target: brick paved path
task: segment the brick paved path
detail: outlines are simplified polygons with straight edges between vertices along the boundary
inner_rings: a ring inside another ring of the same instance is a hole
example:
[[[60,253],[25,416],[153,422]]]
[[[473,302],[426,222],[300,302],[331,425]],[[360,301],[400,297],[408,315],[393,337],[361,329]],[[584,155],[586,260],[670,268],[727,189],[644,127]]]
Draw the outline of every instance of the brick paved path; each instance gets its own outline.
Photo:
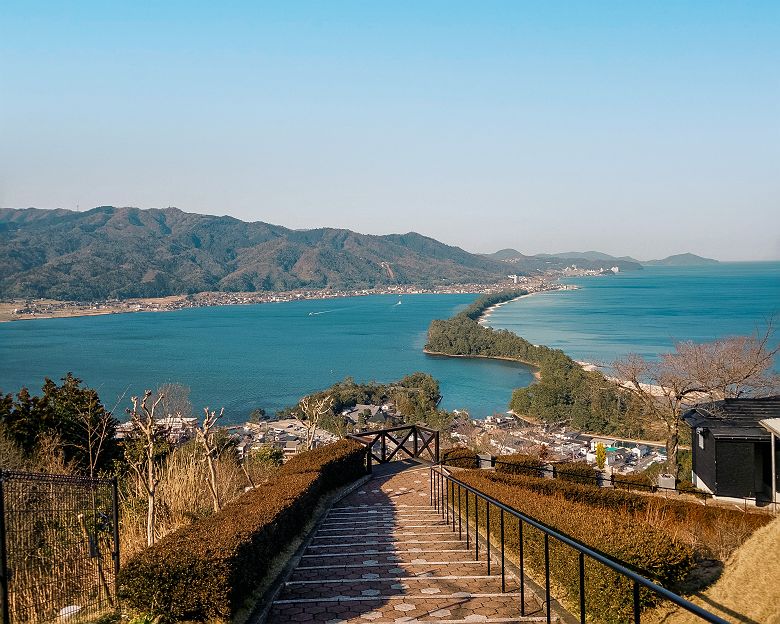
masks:
[[[484,550],[480,549],[480,561],[475,560],[475,554],[441,518],[430,504],[429,471],[428,467],[412,467],[395,474],[381,474],[381,469],[392,469],[391,465],[378,467],[373,479],[338,503],[320,524],[314,537],[273,605],[267,622],[274,624],[301,622],[395,624],[421,622],[457,623],[464,622],[508,623],[513,622],[546,621],[543,610],[530,592],[526,591],[526,616],[521,618],[518,580],[507,572],[506,593],[501,592],[500,566],[494,565],[488,577]]]

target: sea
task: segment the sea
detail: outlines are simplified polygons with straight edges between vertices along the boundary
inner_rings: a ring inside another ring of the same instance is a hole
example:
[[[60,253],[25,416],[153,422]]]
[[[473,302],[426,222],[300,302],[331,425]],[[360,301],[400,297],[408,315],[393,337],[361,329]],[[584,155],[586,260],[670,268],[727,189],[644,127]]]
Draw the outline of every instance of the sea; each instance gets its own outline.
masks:
[[[189,386],[194,409],[225,407],[225,423],[241,423],[258,406],[270,413],[296,403],[301,396],[327,387],[349,375],[359,382],[389,382],[416,371],[428,372],[440,382],[443,409],[465,409],[476,418],[506,411],[512,390],[534,382],[530,368],[506,361],[428,356],[422,352],[430,320],[452,316],[475,299],[475,295],[390,295],[190,309],[160,313],[137,313],[0,323],[0,391],[15,392],[24,385],[36,393],[46,377],[57,380],[70,371],[98,392],[105,405],[121,418],[132,397],[169,382]],[[652,358],[672,349],[676,340],[689,339],[700,341],[763,330],[773,315],[780,324],[780,262],[770,263],[725,263],[707,267],[673,268],[656,267],[609,276],[563,279],[577,289],[538,293],[495,309],[487,320],[489,326],[511,330],[533,342],[560,348],[577,360],[606,365],[632,351]]]
[[[225,408],[224,424],[244,422],[254,408],[264,408],[268,414],[297,403],[303,395],[326,388],[350,375],[358,382],[390,382],[417,371],[427,372],[440,382],[443,409],[465,409],[478,418],[507,410],[513,388],[529,385],[533,379],[531,370],[524,365],[495,360],[436,357],[422,353],[431,319],[450,317],[476,299],[475,295],[425,295],[375,296],[187,309],[171,312],[132,313],[85,317],[17,321],[0,324],[0,391],[15,392],[24,385],[36,392],[47,377],[57,380],[69,371],[97,390],[104,404],[121,418],[132,397],[166,383],[180,383],[190,388],[190,399],[196,410]]]
[[[494,310],[485,321],[489,327],[509,330],[536,344],[542,344],[561,349],[574,359],[608,367],[614,361],[634,352],[651,359],[673,350],[676,342],[686,340],[701,342],[737,335],[764,333],[773,321],[775,328],[773,344],[780,342],[780,262],[742,262],[692,267],[646,267],[642,270],[599,276],[565,278],[559,281],[575,289],[534,294],[506,304]]]

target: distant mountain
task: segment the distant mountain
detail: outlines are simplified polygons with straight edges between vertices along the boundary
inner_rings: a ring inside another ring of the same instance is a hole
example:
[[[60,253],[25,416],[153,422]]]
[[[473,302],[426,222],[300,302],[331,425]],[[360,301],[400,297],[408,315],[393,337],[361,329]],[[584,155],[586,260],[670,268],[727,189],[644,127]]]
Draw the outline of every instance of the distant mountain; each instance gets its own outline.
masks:
[[[604,253],[596,251],[588,251],[584,252],[567,252],[551,254],[538,254],[537,257],[551,257],[571,259],[585,259],[593,261],[611,262],[620,261],[630,262],[639,264],[642,262],[629,256],[617,257]]]
[[[689,253],[672,255],[660,260],[652,260],[643,262],[642,264],[648,266],[702,266],[719,264],[718,260],[703,257]]]
[[[493,259],[499,261],[504,261],[518,258],[523,257],[527,257],[522,254],[518,251],[513,249],[503,249],[491,254],[485,254],[485,256]]]
[[[632,270],[641,270],[642,266],[636,260],[625,258],[617,258],[596,252],[571,252],[567,254],[540,254],[529,256],[523,254],[513,249],[504,249],[492,254],[486,254],[486,257],[512,265],[514,273],[535,272],[553,269],[562,269],[573,264],[581,268],[595,270],[617,266],[621,271]]]
[[[40,297],[74,300],[159,296],[206,291],[266,291],[302,288],[365,288],[398,283],[428,285],[467,282],[487,283],[506,276],[507,265],[415,233],[371,236],[340,229],[293,230],[261,222],[247,223],[231,217],[186,213],[174,208],[146,210],[103,206],[84,212],[30,209],[0,209],[0,291],[5,298]]]
[[[532,256],[526,256],[513,249],[505,249],[495,253],[487,255],[487,257],[505,262],[533,264],[535,259],[542,259],[547,261],[552,265],[557,265],[563,262],[570,265],[574,263],[583,268],[596,268],[595,265],[604,266],[606,262],[613,266],[617,266],[622,270],[634,270],[639,269],[643,266],[700,266],[718,264],[717,260],[701,257],[690,253],[676,254],[660,260],[641,261],[629,256],[617,257],[597,251],[573,252],[565,252],[550,254],[545,253]]]

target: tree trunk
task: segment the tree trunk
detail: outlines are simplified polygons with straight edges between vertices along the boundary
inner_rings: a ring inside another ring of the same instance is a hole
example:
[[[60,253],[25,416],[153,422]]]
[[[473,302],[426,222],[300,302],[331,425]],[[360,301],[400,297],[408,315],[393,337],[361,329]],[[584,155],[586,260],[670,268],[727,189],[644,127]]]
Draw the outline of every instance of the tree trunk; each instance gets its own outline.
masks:
[[[147,529],[147,546],[153,546],[155,538],[154,532],[155,516],[155,492],[153,488],[148,493]]]
[[[155,500],[156,486],[154,476],[154,465],[153,456],[150,448],[147,455],[147,487],[148,499],[147,522],[147,545],[150,546],[154,544],[155,538]]]
[[[208,453],[207,460],[209,471],[209,486],[211,491],[213,502],[214,511],[218,513],[221,509],[221,505],[217,488],[216,470],[212,456]]]
[[[678,461],[679,439],[679,420],[676,419],[670,428],[669,435],[666,445],[667,455],[667,473],[674,475],[677,482],[679,470]]]

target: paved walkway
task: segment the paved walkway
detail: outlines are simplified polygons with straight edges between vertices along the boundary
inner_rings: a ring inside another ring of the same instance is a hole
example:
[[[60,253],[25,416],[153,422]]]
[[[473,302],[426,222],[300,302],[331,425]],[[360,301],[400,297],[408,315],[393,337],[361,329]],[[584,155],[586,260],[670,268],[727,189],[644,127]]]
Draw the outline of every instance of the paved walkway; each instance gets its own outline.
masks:
[[[493,565],[492,575],[488,576],[484,550],[480,549],[480,561],[475,560],[474,548],[467,549],[465,540],[458,537],[430,504],[429,468],[412,465],[397,473],[399,466],[393,464],[376,467],[373,479],[338,503],[321,522],[314,537],[273,605],[268,621],[273,624],[300,622],[396,624],[422,622],[449,624],[468,622],[500,623],[546,621],[543,610],[530,592],[526,591],[526,616],[521,618],[518,580],[507,573],[505,594],[501,590],[500,566]]]

